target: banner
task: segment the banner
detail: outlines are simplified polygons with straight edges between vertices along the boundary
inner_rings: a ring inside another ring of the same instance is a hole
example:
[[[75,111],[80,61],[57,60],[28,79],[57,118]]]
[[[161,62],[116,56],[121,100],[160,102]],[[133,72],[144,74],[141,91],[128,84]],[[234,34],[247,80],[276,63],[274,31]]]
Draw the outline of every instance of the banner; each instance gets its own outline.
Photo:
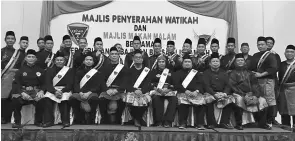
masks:
[[[224,55],[228,28],[228,24],[225,20],[199,15],[176,6],[166,1],[154,1],[138,2],[134,1],[130,2],[119,1],[115,1],[102,7],[82,12],[70,14],[64,14],[52,19],[50,25],[51,35],[53,36],[55,43],[53,50],[54,53],[59,49],[59,45],[61,44],[63,35],[68,34],[73,38],[73,46],[78,47],[77,41],[82,37],[86,37],[88,41],[88,47],[93,50],[94,39],[97,37],[101,37],[103,41],[103,45],[105,50],[105,54],[108,54],[109,48],[119,42],[122,46],[125,54],[133,50],[132,43],[133,38],[135,35],[140,36],[142,43],[142,49],[147,52],[149,56],[153,55],[153,42],[155,38],[160,38],[162,41],[162,51],[165,52],[166,48],[166,44],[169,39],[175,41],[176,52],[179,54],[182,48],[184,40],[187,38],[191,39],[193,43],[192,48],[195,52],[198,40],[201,36],[206,39],[208,44],[206,49],[210,51],[210,46],[212,38],[217,38],[220,43],[220,53]],[[151,8],[148,10],[144,10],[142,6]]]

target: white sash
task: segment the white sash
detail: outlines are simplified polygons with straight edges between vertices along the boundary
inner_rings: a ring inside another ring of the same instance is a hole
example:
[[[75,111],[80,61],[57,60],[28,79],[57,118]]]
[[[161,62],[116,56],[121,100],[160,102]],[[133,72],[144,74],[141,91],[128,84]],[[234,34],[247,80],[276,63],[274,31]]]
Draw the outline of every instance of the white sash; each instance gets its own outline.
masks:
[[[145,67],[136,81],[133,87],[135,88],[139,88],[140,85],[149,72],[151,70],[149,68]]]
[[[56,85],[60,80],[62,80],[62,79],[68,71],[70,68],[66,66],[64,66],[56,75],[53,79],[53,86],[57,86]]]
[[[97,73],[97,70],[96,69],[92,69],[86,73],[80,82],[80,89],[84,88],[83,87],[88,81],[89,80],[91,79],[93,75]]]
[[[71,47],[70,49],[70,53],[67,64],[66,66],[72,68],[73,62],[73,52],[71,51]]]
[[[107,82],[106,83],[107,87],[109,87],[113,82],[116,78],[124,66],[125,65],[120,64],[119,63],[108,78]]]
[[[257,70],[260,69],[260,68],[262,64],[265,59],[266,57],[267,59],[267,57],[270,53],[270,51],[266,51],[261,57],[258,62],[257,66]]]
[[[187,88],[187,87],[190,83],[194,77],[197,73],[199,71],[192,69],[186,77],[182,83],[183,87],[186,88]]]
[[[235,59],[235,55],[228,63],[226,66],[226,68],[229,68],[231,66]]]
[[[281,84],[285,83],[285,82],[287,78],[286,78],[289,73],[290,70],[291,72],[291,69],[295,63],[295,60],[293,60],[293,61],[288,67],[285,73],[281,82]]]
[[[157,88],[162,89],[164,85],[168,75],[169,71],[169,69],[165,68],[167,69],[164,69],[159,80],[159,84],[158,82]]]
[[[47,67],[50,67],[52,63],[52,61],[54,57],[55,54],[53,52],[52,54],[48,63],[47,62]]]
[[[19,52],[18,48],[17,50],[15,50],[12,56],[9,61],[5,67],[2,71],[1,74],[1,78],[3,75],[3,74],[13,67],[17,60],[18,60],[19,55],[18,51]]]
[[[100,54],[100,59],[98,63],[94,68],[98,70],[99,69],[100,69],[104,62],[104,55],[102,54]]]
[[[157,63],[159,57],[163,55],[164,54],[160,54],[156,59],[154,63],[153,64],[151,69],[153,69]]]

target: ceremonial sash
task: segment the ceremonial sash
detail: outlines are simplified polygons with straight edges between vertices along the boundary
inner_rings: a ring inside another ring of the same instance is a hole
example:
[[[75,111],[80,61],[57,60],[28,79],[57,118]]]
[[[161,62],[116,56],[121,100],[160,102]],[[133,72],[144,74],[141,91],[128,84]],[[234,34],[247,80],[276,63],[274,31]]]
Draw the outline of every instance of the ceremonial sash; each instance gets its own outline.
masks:
[[[224,55],[219,55],[219,59],[221,59],[223,56]]]
[[[5,73],[14,67],[15,64],[18,59],[20,54],[19,50],[15,50],[12,56],[9,61],[5,67],[2,71],[1,74],[1,79]]]
[[[118,75],[124,66],[125,65],[120,64],[119,63],[108,78],[107,82],[106,83],[107,87],[111,86],[111,85]]]
[[[235,55],[228,63],[226,66],[226,68],[229,68],[231,66],[235,59]]]
[[[91,69],[91,70],[87,72],[81,80],[80,83],[80,89],[84,88],[83,87],[88,81],[89,80],[91,79],[93,75],[97,73],[97,70],[95,69]]]
[[[285,73],[281,82],[281,85],[285,83],[285,80],[286,82],[289,77],[291,73],[295,68],[293,65],[295,65],[295,60],[293,60],[293,61],[288,67]]]
[[[50,67],[52,63],[52,61],[54,57],[54,53],[52,53],[49,61],[47,64],[47,67]],[[50,54],[49,55],[47,58],[49,58]]]
[[[257,66],[257,70],[259,70],[261,66],[270,53],[270,51],[266,51],[261,57],[258,62]]]
[[[161,55],[159,55],[153,64],[151,69],[153,69],[155,66],[157,62],[159,57],[163,55],[162,53]]]
[[[184,88],[188,88],[187,87],[190,83],[194,77],[197,73],[199,71],[192,69],[186,77],[182,83],[182,85]]]
[[[66,66],[64,66],[56,75],[53,79],[53,86],[56,86],[59,81],[62,80],[62,79],[66,74],[70,68]]]
[[[98,63],[94,68],[98,70],[99,69],[101,68],[104,62],[104,55],[102,54],[100,54],[100,59]]]
[[[119,64],[123,64],[124,66],[124,63],[121,57],[119,57]]]
[[[67,64],[66,66],[72,68],[73,66],[73,52],[71,51],[71,47],[70,49],[70,53]]]
[[[149,73],[150,69],[146,67],[145,67],[136,81],[133,87],[135,88],[139,88],[140,85],[147,75]]]
[[[169,69],[165,68],[167,69],[164,69],[160,77],[159,82],[157,86],[157,88],[162,89],[164,85],[168,75],[169,71]]]

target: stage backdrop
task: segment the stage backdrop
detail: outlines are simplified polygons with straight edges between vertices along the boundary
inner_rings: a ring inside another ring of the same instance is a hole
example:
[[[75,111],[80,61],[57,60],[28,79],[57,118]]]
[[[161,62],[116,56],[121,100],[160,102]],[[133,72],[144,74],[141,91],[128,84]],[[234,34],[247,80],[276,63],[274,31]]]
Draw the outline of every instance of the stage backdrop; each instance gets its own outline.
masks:
[[[111,1],[72,2],[45,1],[43,4],[42,15],[48,16],[42,16],[41,25],[41,30],[40,35],[43,36],[50,33],[53,37],[55,42],[54,52],[58,50],[61,43],[63,35],[68,34],[72,37],[75,46],[77,46],[77,40],[82,37],[87,37],[89,48],[93,48],[93,42],[96,37],[101,37],[103,41],[106,54],[110,47],[117,43],[122,44],[125,53],[128,53],[132,47],[132,40],[135,35],[141,36],[142,42],[142,47],[149,55],[153,54],[152,46],[154,38],[162,39],[163,52],[165,52],[167,40],[171,40],[175,41],[178,54],[181,50],[183,43],[186,38],[190,38],[193,43],[193,50],[195,50],[197,45],[198,39],[202,37],[206,38],[208,43],[207,48],[209,51],[211,39],[216,38],[220,40],[220,53],[224,54],[226,40],[228,36],[237,38],[237,32],[234,18],[236,15],[235,2],[196,2],[162,1],[138,2],[134,1],[130,2],[118,1],[109,2]],[[48,20],[49,25],[45,24]],[[231,10],[233,14],[229,12]]]

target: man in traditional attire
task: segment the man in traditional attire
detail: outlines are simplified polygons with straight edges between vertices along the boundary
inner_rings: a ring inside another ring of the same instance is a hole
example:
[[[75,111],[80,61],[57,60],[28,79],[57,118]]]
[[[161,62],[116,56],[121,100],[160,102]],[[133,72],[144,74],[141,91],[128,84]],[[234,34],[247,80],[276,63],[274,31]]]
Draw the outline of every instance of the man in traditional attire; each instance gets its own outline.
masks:
[[[14,76],[16,71],[20,68],[23,62],[25,54],[25,50],[28,46],[28,38],[25,36],[21,37],[19,44],[20,44],[20,49],[15,50],[13,46],[16,40],[15,39],[15,35],[13,31],[7,31],[5,37],[6,47],[2,48],[1,51],[1,88],[1,107],[2,105],[1,111],[1,115],[2,115],[1,119],[1,123],[5,124],[11,120],[11,109],[9,105],[11,99],[10,98],[10,93]]]
[[[234,114],[237,126],[235,127],[239,130],[243,130],[242,123],[242,116],[244,111],[254,113],[254,116],[257,122],[259,127],[269,129],[267,123],[266,125],[266,121],[267,109],[264,109],[268,106],[265,99],[261,97],[263,93],[262,92],[261,88],[258,83],[257,79],[251,71],[247,70],[246,61],[244,57],[244,54],[240,53],[242,54],[236,54],[235,59],[235,69],[230,73],[229,78],[229,84],[233,92],[233,96],[235,97],[235,102],[230,105]],[[231,115],[230,112],[229,115]]]
[[[249,69],[252,57],[253,56],[249,55],[249,49],[250,51],[249,46],[249,44],[247,43],[242,43],[241,46],[240,50],[243,55],[246,62],[247,68],[248,69]]]
[[[197,70],[193,69],[192,59],[188,53],[183,56],[182,69],[177,72],[173,75],[173,80],[175,84],[175,89],[178,93],[177,96],[179,100],[178,110],[179,124],[179,128],[182,129],[186,128],[189,112],[190,106],[193,106],[194,111],[196,118],[196,127],[200,130],[204,130],[204,126],[205,122],[204,120],[205,110],[205,101],[203,97],[202,93],[204,93],[202,82],[202,76]]]
[[[84,60],[83,64],[77,71],[75,75],[73,94],[71,97],[69,102],[73,109],[74,115],[74,124],[93,124],[95,123],[96,111],[98,103],[100,93],[105,91],[107,90],[106,86],[106,82],[103,80],[104,76],[94,68],[94,64],[93,57],[91,52],[89,52],[84,56],[86,56]]]
[[[227,54],[221,58],[221,68],[229,72],[233,69],[235,65],[234,66],[235,54],[236,54],[234,50],[235,50],[235,39],[233,38],[228,38],[227,43],[227,48],[226,46],[227,52]]]
[[[154,117],[155,125],[158,126],[163,126],[167,128],[172,126],[172,122],[174,121],[174,118],[176,110],[177,102],[176,91],[174,91],[174,85],[172,79],[172,75],[170,74],[174,73],[166,67],[167,62],[167,58],[163,56],[159,56],[157,59],[157,67],[153,70],[151,71],[149,76],[151,81],[151,86],[153,89],[150,93],[152,96]],[[164,99],[168,100],[168,104],[165,112]]]
[[[40,39],[39,37],[37,41],[37,45],[39,49],[40,50],[36,53],[43,51],[45,47],[45,43],[44,38],[40,37]]]
[[[131,52],[128,53],[125,58],[125,62],[124,65],[129,68],[130,68],[134,65],[133,58],[135,52],[133,51],[139,50],[141,51],[141,41],[139,36],[134,36],[133,41],[133,46],[134,50]],[[148,54],[146,52],[142,51],[143,55],[142,54],[143,58],[143,67],[148,67],[149,63]]]
[[[148,58],[149,62],[149,67],[151,70],[156,68],[157,66],[157,59],[160,55],[161,56],[167,57],[161,52],[162,50],[162,46],[161,39],[157,38],[155,38],[153,45],[154,54]]]
[[[149,80],[147,76],[148,75],[150,70],[148,67],[144,67],[143,60],[144,60],[144,56],[141,51],[137,49],[133,52],[134,54],[133,58],[134,66],[133,66],[128,70],[127,78],[126,76],[127,80],[125,83],[126,85],[126,89],[127,93],[123,100],[129,105],[130,109],[130,113],[134,120],[134,125],[140,127],[143,122],[142,118],[144,114],[148,107],[148,103],[152,100],[148,93],[150,89],[150,85]]]
[[[97,64],[94,65],[97,70],[101,71],[102,69],[103,68],[109,65],[110,65],[110,59],[106,56],[105,55],[104,49],[103,46],[103,42],[101,38],[100,37],[96,37],[98,38],[95,38],[94,43],[94,49],[95,49],[93,53],[93,54],[95,61]],[[122,62],[119,63],[122,64]]]
[[[88,46],[87,39],[85,38],[80,38],[78,43],[79,45],[79,49],[75,51],[74,56],[73,68],[77,69],[82,66],[83,63],[85,58],[85,55],[89,53],[87,52],[92,52],[86,47]],[[94,59],[93,61],[95,61]]]
[[[192,51],[192,41],[188,38],[186,38],[183,44],[182,49],[181,55],[178,60],[180,62],[184,61],[183,60],[183,56],[187,54],[191,55],[189,56],[191,57],[195,56],[194,55]]]
[[[103,76],[105,77],[104,81],[106,82],[107,89],[108,90],[100,94],[99,100],[99,104],[100,112],[102,118],[100,123],[105,124],[113,123],[118,124],[122,123],[121,122],[121,118],[123,111],[125,107],[125,103],[122,100],[125,89],[124,84],[126,80],[124,79],[129,79],[126,77],[127,73],[127,69],[123,64],[119,63],[120,61],[119,53],[118,49],[115,46],[110,49],[110,57],[109,55],[110,61],[111,61],[109,65],[105,66],[102,71]]]
[[[53,39],[51,35],[46,35],[44,38],[45,43],[45,47],[43,51],[38,52],[36,56],[37,58],[37,60],[36,65],[37,65],[43,69],[46,69],[47,67],[51,67],[53,66],[54,54],[52,51],[54,44]]]
[[[26,62],[16,73],[14,79],[15,79],[13,84],[12,91],[12,101],[11,105],[14,113],[14,124],[11,126],[14,128],[20,128],[21,124],[21,110],[23,105],[34,104],[36,112],[35,113],[35,125],[39,126],[42,122],[43,108],[42,110],[43,104],[42,99],[41,99],[44,95],[44,87],[43,89],[44,81],[44,70],[35,64],[35,63],[37,59],[35,50],[30,50],[27,51],[26,59],[25,57]]]
[[[257,44],[259,52],[255,53],[253,56],[250,69],[254,72],[256,79],[257,77],[259,83],[262,88],[263,93],[263,97],[266,98],[267,102],[269,106],[268,108],[267,119],[267,123],[270,124],[272,123],[275,117],[273,116],[275,111],[274,109],[276,104],[275,93],[275,83],[276,73],[278,68],[276,61],[277,61],[274,55],[269,51],[267,51],[267,48],[266,41],[265,37],[258,37],[257,42]],[[272,126],[268,127],[271,128],[271,127]]]
[[[209,64],[209,56],[210,55],[206,54],[206,40],[203,38],[199,38],[197,48],[197,54],[192,58],[193,66],[194,69],[200,72],[204,72],[207,68],[208,70]]]
[[[65,128],[70,126],[70,106],[68,101],[70,96],[71,96],[71,92],[73,88],[75,73],[73,69],[66,66],[66,60],[63,53],[62,52],[58,52],[57,51],[55,60],[54,65],[52,68],[48,68],[45,74],[45,88],[47,92],[45,93],[44,97],[44,104],[46,105],[44,108],[44,121],[43,127],[49,127],[54,125],[54,113],[53,115],[54,108],[54,104],[58,103],[59,113],[60,111],[62,124]]]
[[[278,100],[278,103],[279,111],[281,115],[282,124],[285,125],[289,126],[293,124],[293,132],[295,128],[295,108],[294,104],[295,100],[295,49],[294,45],[288,45],[285,51],[285,55],[287,60],[282,62],[280,66],[279,73],[279,84],[280,84],[279,88],[280,92]],[[293,119],[293,123],[291,123],[290,125],[290,115]]]
[[[268,48],[267,50],[271,52],[273,54],[274,54],[275,57],[277,61],[277,67],[278,69],[280,68],[281,60],[280,56],[273,50],[272,50],[275,43],[275,41],[273,37],[266,37],[267,48]],[[274,110],[272,117],[273,116],[272,120],[273,119],[272,123],[275,125],[279,125],[279,124],[275,119],[275,118],[277,115],[278,110],[277,106],[274,106],[273,110]],[[276,74],[275,83],[275,90],[276,98],[278,98],[279,92],[278,93],[279,85],[278,87],[279,83],[278,77]],[[277,70],[278,73],[279,70]]]
[[[211,54],[215,53],[213,52],[218,53],[220,47],[219,46],[219,40],[215,38],[214,37],[211,41],[210,50],[211,50]],[[221,59],[223,57],[220,53],[219,55],[219,59]],[[212,56],[209,56],[209,62],[209,64],[211,59],[210,58]]]
[[[72,49],[72,41],[70,36],[68,35],[64,35],[63,37],[61,46],[59,51],[57,52],[61,52],[64,56],[66,63],[65,65],[68,67],[72,68],[73,66],[73,59],[75,51],[73,47]]]
[[[209,97],[205,99],[207,104],[207,109],[206,113],[207,123],[209,129],[215,128],[216,124],[217,126],[216,120],[214,114],[214,104],[216,103],[222,105],[217,107],[219,108],[223,108],[222,115],[220,123],[220,126],[223,128],[230,129],[234,128],[230,125],[229,120],[229,115],[227,115],[230,111],[230,106],[226,105],[230,102],[226,101],[229,99],[228,95],[230,92],[230,88],[228,84],[228,75],[225,70],[221,69],[220,67],[220,63],[219,54],[215,52],[213,52],[210,57],[210,68],[206,70],[203,74],[203,77],[205,92],[209,94],[205,94],[214,96],[215,100],[214,102],[211,97]]]
[[[167,46],[166,50],[168,54],[168,61],[167,68],[169,69],[173,72],[175,72],[179,70],[180,68],[181,70],[181,62],[179,60],[180,56],[176,53],[175,52],[175,42],[173,41],[167,41]]]

